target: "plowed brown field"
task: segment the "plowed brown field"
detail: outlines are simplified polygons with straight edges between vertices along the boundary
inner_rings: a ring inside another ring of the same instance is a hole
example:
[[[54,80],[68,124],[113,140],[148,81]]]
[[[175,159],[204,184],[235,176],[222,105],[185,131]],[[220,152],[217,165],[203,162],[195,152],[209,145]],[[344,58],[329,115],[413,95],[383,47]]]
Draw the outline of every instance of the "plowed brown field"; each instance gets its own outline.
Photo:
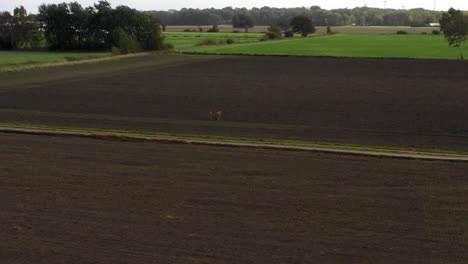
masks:
[[[167,56],[149,56],[96,64],[51,68],[33,71],[0,74],[0,121],[5,122],[18,122],[65,126],[106,128],[177,133],[242,137],[304,140],[320,142],[468,151],[468,122],[466,116],[468,112],[468,63],[454,61],[349,59],[281,57],[204,57],[173,55]],[[223,122],[208,122],[208,111],[224,110],[225,117]]]
[[[75,138],[0,134],[0,260],[1,264],[62,263],[98,264],[105,263],[234,263],[468,263],[468,210],[468,182],[466,176],[468,163],[430,162],[356,157],[301,152],[136,142],[123,142]]]

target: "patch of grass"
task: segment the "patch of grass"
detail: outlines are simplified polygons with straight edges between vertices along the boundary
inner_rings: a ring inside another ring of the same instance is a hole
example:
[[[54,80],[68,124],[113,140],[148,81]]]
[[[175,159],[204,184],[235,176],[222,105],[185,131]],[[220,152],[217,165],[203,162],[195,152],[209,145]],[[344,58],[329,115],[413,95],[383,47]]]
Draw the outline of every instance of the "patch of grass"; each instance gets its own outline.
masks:
[[[213,54],[257,55],[311,56],[349,57],[370,58],[407,58],[430,59],[459,59],[458,49],[449,47],[443,36],[431,35],[352,35],[336,34],[338,35],[319,36],[297,39],[226,46],[197,47],[183,50],[188,53]],[[468,57],[468,50],[466,54]]]
[[[209,56],[193,55],[189,56],[177,54],[168,55],[157,52],[147,52],[143,53],[139,53],[98,58],[73,61],[54,62],[48,63],[36,64],[14,65],[0,66],[0,92],[5,88],[17,89],[17,84],[36,83],[40,86],[40,82],[71,78],[88,78],[92,76],[101,76],[104,74],[118,75],[123,71],[140,71],[149,67],[153,68],[162,68],[191,63],[195,61],[205,61],[214,59],[218,56]],[[20,74],[25,71],[37,70],[41,69],[45,70],[47,69],[51,70],[58,67],[61,68],[60,73],[50,74],[37,74],[30,72],[29,74],[34,75],[34,79],[22,78],[11,73],[17,72]],[[79,70],[75,68],[87,64],[80,67],[87,67]],[[138,63],[133,62],[137,59]]]
[[[55,132],[80,133],[98,137],[100,136],[119,137],[123,139],[128,138],[151,140],[183,141],[187,143],[207,142],[212,143],[231,143],[254,144],[278,146],[304,147],[343,150],[349,150],[369,152],[400,154],[406,154],[432,156],[460,158],[468,158],[468,153],[456,152],[443,152],[409,149],[376,146],[368,146],[345,144],[323,143],[319,143],[304,141],[281,140],[246,138],[217,136],[197,135],[176,134],[152,132],[131,131],[119,130],[108,130],[92,128],[83,128],[43,125],[36,125],[24,123],[10,123],[0,122],[0,128],[11,128],[37,130],[41,130]]]
[[[247,43],[258,42],[262,38],[263,34],[259,33],[224,33],[220,32],[216,33],[200,32],[165,32],[164,34],[166,37],[166,42],[174,45],[175,49],[183,49],[193,47],[200,43],[208,40],[213,41],[220,42],[218,41],[225,42],[229,39],[233,39],[235,43]]]
[[[84,60],[89,59],[106,57],[111,55],[111,53],[105,52],[43,52],[21,51],[0,51],[0,66],[26,65],[31,64],[37,64],[58,62],[73,61]]]

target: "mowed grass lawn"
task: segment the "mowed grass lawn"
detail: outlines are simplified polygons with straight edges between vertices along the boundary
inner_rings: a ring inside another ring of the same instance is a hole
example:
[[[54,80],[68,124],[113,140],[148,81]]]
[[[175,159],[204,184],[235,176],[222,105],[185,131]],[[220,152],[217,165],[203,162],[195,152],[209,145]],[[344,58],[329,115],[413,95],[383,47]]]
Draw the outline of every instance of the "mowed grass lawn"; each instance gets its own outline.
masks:
[[[166,42],[174,45],[175,49],[183,49],[193,47],[195,46],[204,40],[208,39],[217,40],[223,40],[232,39],[236,43],[247,43],[258,42],[264,34],[262,33],[231,33],[219,32],[215,33],[203,32],[164,32]]]
[[[281,55],[304,56],[358,57],[369,58],[416,58],[439,59],[459,59],[458,48],[449,47],[447,41],[441,35],[353,35],[337,34],[338,35],[320,36],[314,36],[301,39],[283,40],[234,45],[197,47],[184,50],[184,52],[193,53],[220,54],[259,55]],[[466,57],[468,52],[465,52]]]
[[[65,61],[69,61],[85,59],[96,58],[103,57],[111,55],[111,53],[101,52],[41,52],[19,51],[0,51],[0,66],[18,65],[47,63]]]

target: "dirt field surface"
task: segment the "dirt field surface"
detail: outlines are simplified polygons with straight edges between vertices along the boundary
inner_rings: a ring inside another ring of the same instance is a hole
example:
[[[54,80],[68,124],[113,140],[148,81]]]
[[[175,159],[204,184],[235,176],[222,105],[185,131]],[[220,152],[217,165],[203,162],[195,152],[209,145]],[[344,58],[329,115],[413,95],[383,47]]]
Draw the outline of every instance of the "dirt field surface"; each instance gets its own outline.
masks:
[[[0,249],[0,263],[81,263],[389,263],[466,263],[468,242],[468,182],[466,177],[467,163],[410,161],[317,154],[302,152],[135,142],[5,134],[0,134],[0,190]]]
[[[99,64],[71,66],[21,72],[0,74],[0,122],[18,122],[64,126],[105,128],[176,133],[293,140],[430,149],[468,151],[468,124],[466,120],[468,93],[467,63],[455,61],[346,59],[283,57],[231,57],[167,55],[142,57]],[[208,111],[224,111],[224,120],[220,122],[208,121]]]

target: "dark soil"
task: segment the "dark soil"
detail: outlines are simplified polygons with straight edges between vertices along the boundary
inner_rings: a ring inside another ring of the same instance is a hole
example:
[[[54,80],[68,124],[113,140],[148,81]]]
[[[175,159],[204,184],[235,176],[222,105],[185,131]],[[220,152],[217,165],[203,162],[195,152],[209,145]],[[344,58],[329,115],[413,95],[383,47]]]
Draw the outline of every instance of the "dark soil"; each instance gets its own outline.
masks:
[[[0,134],[0,263],[77,263],[81,264],[102,263],[236,263],[468,263],[468,207],[468,164],[462,163],[412,161],[355,157],[302,152],[135,142],[122,142],[76,138]]]
[[[94,127],[193,134],[202,134],[262,138],[290,139],[340,143],[468,151],[468,122],[466,116],[468,112],[468,64],[456,61],[430,60],[393,60],[281,57],[210,57],[209,61],[198,62],[195,57],[173,56],[162,56],[151,58],[137,58],[89,66],[84,65],[2,75],[0,79],[5,80],[0,86],[0,120],[4,122],[29,122],[81,127]],[[223,125],[208,122],[208,112],[222,110],[225,114]],[[160,68],[158,62],[173,59],[177,61],[177,66]],[[259,126],[258,124],[291,125],[288,129]],[[129,120],[114,120],[113,117],[129,117]],[[175,120],[179,122],[166,122],[160,118]],[[38,115],[36,111],[53,112]],[[196,121],[185,124],[184,120]],[[82,116],[98,114],[105,116]],[[225,122],[239,122],[230,125]],[[53,116],[59,112],[62,116]]]

